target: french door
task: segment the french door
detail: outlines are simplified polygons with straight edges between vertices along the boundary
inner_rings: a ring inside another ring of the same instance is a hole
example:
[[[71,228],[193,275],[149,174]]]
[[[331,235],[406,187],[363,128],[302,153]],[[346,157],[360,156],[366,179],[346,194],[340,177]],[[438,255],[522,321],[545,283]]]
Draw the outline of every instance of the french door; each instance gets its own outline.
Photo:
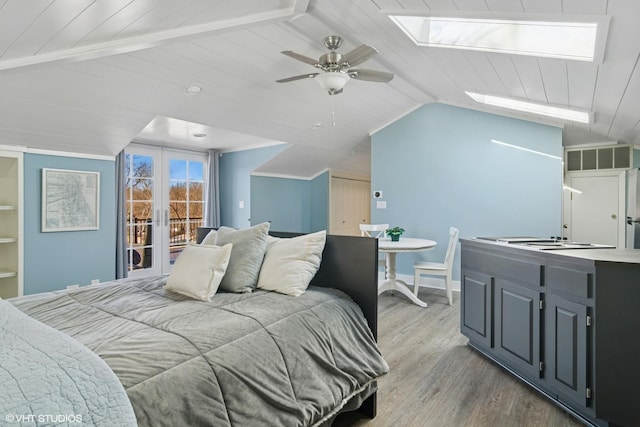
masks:
[[[195,153],[135,146],[126,149],[126,184],[127,248],[129,276],[156,274],[160,274],[169,272],[177,257],[189,241],[195,241],[197,227],[205,224],[203,219],[205,198],[206,166],[206,155]]]

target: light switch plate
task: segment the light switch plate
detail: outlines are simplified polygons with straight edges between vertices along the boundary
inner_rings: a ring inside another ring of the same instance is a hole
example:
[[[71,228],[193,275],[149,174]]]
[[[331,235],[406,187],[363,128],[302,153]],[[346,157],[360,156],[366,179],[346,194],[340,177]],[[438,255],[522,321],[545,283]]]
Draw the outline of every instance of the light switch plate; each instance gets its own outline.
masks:
[[[379,209],[386,209],[387,207],[387,202],[385,201],[377,201],[376,204],[376,208]]]

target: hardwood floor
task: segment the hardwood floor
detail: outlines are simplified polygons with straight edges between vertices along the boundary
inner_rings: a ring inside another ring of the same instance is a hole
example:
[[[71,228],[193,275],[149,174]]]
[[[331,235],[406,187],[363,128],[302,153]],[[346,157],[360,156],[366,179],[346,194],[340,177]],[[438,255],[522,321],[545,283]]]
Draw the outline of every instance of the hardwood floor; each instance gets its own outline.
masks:
[[[467,339],[459,332],[459,293],[455,293],[453,306],[447,306],[444,291],[421,289],[420,298],[429,304],[427,308],[418,307],[399,294],[393,295],[386,293],[379,297],[379,316],[378,323],[380,348],[390,367],[390,373],[379,380],[377,417],[372,420],[362,419],[354,413],[340,415],[333,427],[357,426],[376,427],[446,426],[451,427],[463,426],[486,427],[547,426],[560,427],[583,426],[583,424],[506,371],[466,345]]]

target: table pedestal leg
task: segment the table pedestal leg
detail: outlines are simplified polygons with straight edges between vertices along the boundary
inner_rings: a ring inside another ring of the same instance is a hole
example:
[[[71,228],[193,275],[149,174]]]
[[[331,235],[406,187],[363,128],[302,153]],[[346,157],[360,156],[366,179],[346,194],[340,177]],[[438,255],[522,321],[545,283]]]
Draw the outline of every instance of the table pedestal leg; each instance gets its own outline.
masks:
[[[409,289],[407,283],[401,280],[396,278],[396,252],[390,252],[386,253],[388,277],[378,288],[378,295],[386,291],[398,291],[404,295],[415,304],[422,307],[427,307],[427,304],[416,297]]]

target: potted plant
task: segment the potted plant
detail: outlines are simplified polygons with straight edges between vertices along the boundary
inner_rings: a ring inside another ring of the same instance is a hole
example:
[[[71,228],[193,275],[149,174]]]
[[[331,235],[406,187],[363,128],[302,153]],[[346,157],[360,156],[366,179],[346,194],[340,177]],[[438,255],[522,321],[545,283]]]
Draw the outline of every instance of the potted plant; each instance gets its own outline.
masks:
[[[386,234],[390,237],[392,241],[398,241],[400,237],[404,232],[405,231],[403,228],[396,226],[397,227],[390,228],[386,230]]]

